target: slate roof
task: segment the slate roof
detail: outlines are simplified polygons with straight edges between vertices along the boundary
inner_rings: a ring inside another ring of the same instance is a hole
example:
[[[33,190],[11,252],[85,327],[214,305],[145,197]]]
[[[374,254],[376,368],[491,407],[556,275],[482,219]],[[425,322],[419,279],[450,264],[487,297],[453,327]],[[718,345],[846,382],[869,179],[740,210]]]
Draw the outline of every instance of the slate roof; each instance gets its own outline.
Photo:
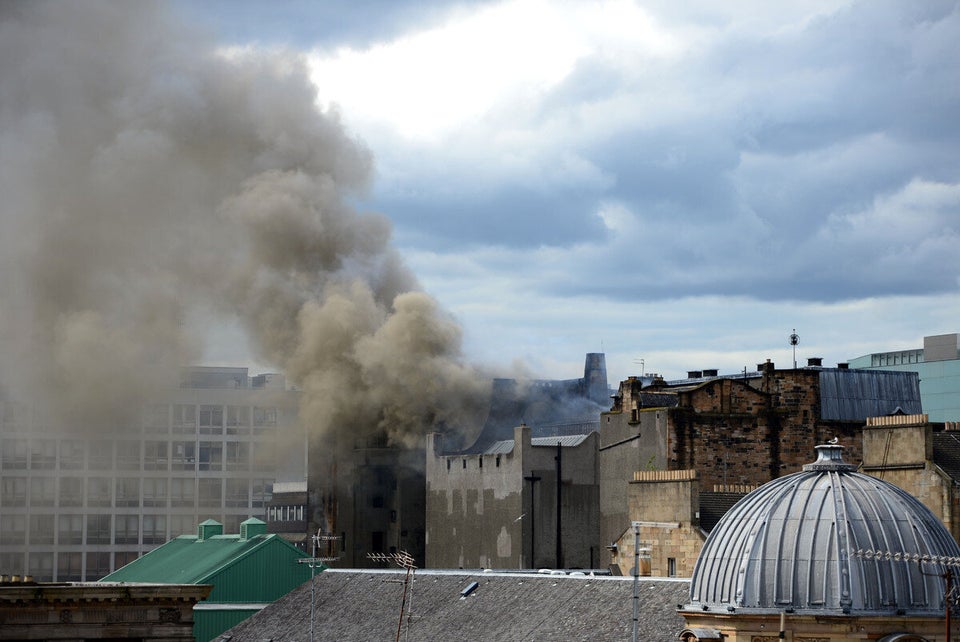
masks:
[[[722,517],[741,499],[747,494],[745,493],[717,492],[704,491],[699,493],[699,523],[701,528],[707,533],[711,532]]]
[[[422,570],[416,573],[412,591],[412,619],[403,639],[412,641],[459,640],[485,641],[590,640],[631,639],[633,579],[629,578],[503,573]],[[332,569],[316,576],[315,639],[345,642],[395,639],[403,590],[404,572]],[[309,639],[311,587],[309,581],[259,613],[223,634],[231,642],[288,641]],[[689,598],[689,580],[640,578],[640,639],[646,642],[675,642],[685,625],[676,608]],[[474,581],[480,586],[463,599],[461,592]]]
[[[933,461],[939,467],[956,482],[960,482],[960,434],[953,431],[933,432]]]

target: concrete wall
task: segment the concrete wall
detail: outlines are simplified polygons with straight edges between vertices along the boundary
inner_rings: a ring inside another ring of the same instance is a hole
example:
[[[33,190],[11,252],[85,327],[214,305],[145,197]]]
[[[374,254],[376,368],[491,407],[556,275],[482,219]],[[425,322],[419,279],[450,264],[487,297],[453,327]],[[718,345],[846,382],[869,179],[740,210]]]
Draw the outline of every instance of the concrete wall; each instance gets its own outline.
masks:
[[[426,567],[433,568],[533,568],[558,566],[556,541],[557,507],[556,446],[531,446],[529,427],[517,427],[512,450],[498,454],[438,455],[443,449],[438,435],[428,436],[426,475]],[[596,451],[596,435],[590,435],[579,447],[562,447],[561,520],[561,566],[587,568],[600,557],[597,547],[599,517]]]
[[[636,409],[627,404],[622,411],[602,413],[601,418],[598,460],[599,476],[600,546],[605,547],[617,541],[630,524],[628,501],[628,487],[634,471],[654,469],[664,470],[667,466],[667,409]]]

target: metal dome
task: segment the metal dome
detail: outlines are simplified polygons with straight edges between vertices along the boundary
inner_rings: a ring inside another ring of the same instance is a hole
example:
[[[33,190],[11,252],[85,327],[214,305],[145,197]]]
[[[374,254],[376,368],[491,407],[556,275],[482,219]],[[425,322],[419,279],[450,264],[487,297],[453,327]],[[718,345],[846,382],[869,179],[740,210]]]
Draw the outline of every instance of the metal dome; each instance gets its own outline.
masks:
[[[841,445],[817,445],[818,459],[799,472],[765,484],[739,501],[718,523],[703,546],[692,576],[688,609],[751,612],[785,611],[830,614],[897,613],[907,615],[943,614],[945,581],[942,577],[945,567],[938,562],[914,562],[917,556],[960,557],[960,547],[937,517],[915,498],[894,485],[861,473],[841,459]],[[897,554],[866,555],[865,551]],[[902,554],[910,555],[911,561],[905,561]]]

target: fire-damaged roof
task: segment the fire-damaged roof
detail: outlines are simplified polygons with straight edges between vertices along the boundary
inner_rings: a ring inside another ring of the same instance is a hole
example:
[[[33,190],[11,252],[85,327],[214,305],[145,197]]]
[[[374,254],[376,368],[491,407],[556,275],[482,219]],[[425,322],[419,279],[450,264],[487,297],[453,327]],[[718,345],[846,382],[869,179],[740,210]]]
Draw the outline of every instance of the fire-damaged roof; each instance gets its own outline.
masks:
[[[629,578],[427,570],[417,571],[406,595],[410,618],[405,618],[402,639],[413,641],[454,640],[500,641],[525,640],[629,640],[632,632],[633,580]],[[404,571],[327,570],[316,577],[314,639],[344,642],[395,639],[403,596]],[[271,640],[277,642],[309,639],[311,586],[308,582],[264,610],[225,633],[232,642]],[[685,625],[675,606],[688,598],[689,580],[640,578],[640,598],[639,639],[649,642],[675,642]],[[463,593],[476,582],[476,587],[464,597]]]

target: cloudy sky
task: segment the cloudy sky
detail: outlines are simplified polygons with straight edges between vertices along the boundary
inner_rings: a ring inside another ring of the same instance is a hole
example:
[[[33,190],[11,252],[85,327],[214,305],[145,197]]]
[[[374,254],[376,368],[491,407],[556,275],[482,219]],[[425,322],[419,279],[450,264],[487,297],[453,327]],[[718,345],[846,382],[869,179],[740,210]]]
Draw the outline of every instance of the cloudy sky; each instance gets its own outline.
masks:
[[[177,7],[229,49],[254,47],[296,50],[308,58],[321,110],[338,110],[349,130],[373,152],[376,178],[357,206],[384,214],[393,221],[395,244],[424,287],[463,323],[467,355],[483,364],[502,365],[517,361],[544,377],[578,377],[585,352],[606,351],[611,383],[642,370],[678,378],[691,369],[714,368],[733,373],[768,358],[786,367],[792,359],[788,335],[799,333],[798,362],[817,355],[828,365],[874,351],[922,346],[922,336],[960,331],[960,4],[953,2],[778,2],[734,0],[728,2],[608,1],[399,2],[178,0]],[[227,342],[210,350],[210,360],[229,360]]]

